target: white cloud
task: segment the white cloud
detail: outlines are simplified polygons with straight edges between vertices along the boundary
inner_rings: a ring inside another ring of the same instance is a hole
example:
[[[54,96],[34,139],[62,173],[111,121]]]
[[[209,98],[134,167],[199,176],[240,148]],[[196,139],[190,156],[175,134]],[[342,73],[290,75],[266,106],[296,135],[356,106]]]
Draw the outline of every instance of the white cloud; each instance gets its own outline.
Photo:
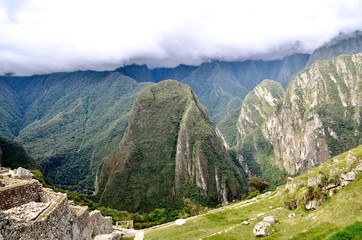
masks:
[[[24,0],[20,1],[0,0],[0,72],[13,71],[19,74],[26,74],[81,69],[111,69],[124,63],[145,62],[152,66],[163,65],[174,65],[180,63],[199,63],[204,59],[239,59],[263,57],[270,57],[271,52],[281,50],[285,52],[291,47],[299,46],[299,51],[309,52],[341,31],[347,32],[362,28],[362,0],[317,0],[294,1],[282,0],[256,0],[252,1],[228,0],[219,1],[209,0],[167,0],[53,0],[49,1],[37,0]]]

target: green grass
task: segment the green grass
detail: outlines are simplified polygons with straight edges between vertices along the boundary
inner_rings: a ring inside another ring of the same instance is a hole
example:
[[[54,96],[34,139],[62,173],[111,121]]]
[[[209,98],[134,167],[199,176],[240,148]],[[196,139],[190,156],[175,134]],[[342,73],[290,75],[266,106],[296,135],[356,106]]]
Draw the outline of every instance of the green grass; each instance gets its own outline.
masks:
[[[357,222],[353,224],[348,226],[342,230],[333,235],[332,237],[328,238],[328,240],[355,240],[362,239],[362,222]]]
[[[273,215],[278,218],[278,222],[273,227],[274,233],[262,239],[291,239],[295,240],[314,239],[328,239],[332,240],[341,239],[354,239],[352,238],[335,238],[335,236],[350,236],[347,234],[360,234],[361,228],[361,224],[355,222],[362,221],[362,194],[359,192],[362,185],[362,174],[360,173],[355,180],[322,203],[316,210],[309,212],[300,204],[296,210],[291,211],[284,207],[284,200],[287,194],[293,194],[299,197],[305,196],[307,186],[297,188],[296,193],[291,192],[286,193],[283,185],[269,197],[262,198],[259,196],[259,201],[254,203],[250,200],[231,204],[222,209],[214,210],[206,214],[187,219],[185,224],[181,226],[171,224],[146,231],[145,235],[147,240],[158,239],[227,239],[258,239],[252,235],[253,226],[265,216],[269,215]],[[346,159],[334,165],[332,160],[331,160],[312,170],[312,174],[317,171],[329,172],[330,169],[343,164],[346,168]],[[362,145],[352,151],[361,161],[362,157]],[[289,219],[288,214],[292,212],[296,214],[295,219]],[[306,219],[310,212],[314,214],[315,218]],[[242,225],[243,220],[251,221],[249,225]],[[293,181],[304,178],[308,175],[298,177]],[[261,213],[265,213],[265,215],[257,217]]]

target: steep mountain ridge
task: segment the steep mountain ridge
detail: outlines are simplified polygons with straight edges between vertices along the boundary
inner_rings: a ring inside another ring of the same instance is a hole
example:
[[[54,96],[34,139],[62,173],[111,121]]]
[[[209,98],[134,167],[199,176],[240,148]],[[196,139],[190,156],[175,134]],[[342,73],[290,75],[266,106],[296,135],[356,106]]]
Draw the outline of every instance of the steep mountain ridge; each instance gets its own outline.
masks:
[[[129,121],[127,129],[119,147],[105,162],[99,176],[98,195],[102,203],[119,209],[126,209],[132,211],[148,211],[156,207],[172,208],[180,205],[184,197],[192,197],[204,202],[215,203],[240,198],[243,191],[242,182],[243,176],[240,170],[232,163],[216,133],[211,121],[206,111],[189,87],[175,81],[167,80],[145,89],[140,93],[134,106]]]
[[[268,104],[268,111],[263,111],[260,105],[270,97],[271,85],[268,94],[258,94],[263,97],[247,108],[248,98],[244,101],[238,123],[239,134],[239,151],[244,161],[251,167],[257,162],[262,163],[255,155],[264,157],[263,165],[268,160],[291,174],[304,173],[310,168],[318,165],[327,160],[330,156],[334,156],[344,151],[362,143],[361,129],[361,119],[362,97],[361,92],[362,84],[361,80],[362,72],[362,54],[355,55],[343,55],[330,60],[318,62],[299,73],[292,81],[284,94],[280,94],[281,98],[272,105]],[[260,175],[267,175],[267,171],[255,172]],[[254,144],[249,139],[252,133]]]
[[[273,79],[282,83],[282,85],[287,85],[294,75],[303,69],[309,57],[307,54],[295,54],[281,59],[268,61],[257,60],[237,61],[233,62],[219,61],[214,61],[202,64],[186,78],[180,81],[190,86],[197,95],[202,103],[206,106],[215,124],[217,124],[225,118],[229,111],[239,108],[245,95],[264,79]]]
[[[338,154],[346,150],[361,144],[362,138],[361,132],[362,84],[362,54],[340,56],[331,60],[318,62],[296,76],[289,86],[280,113],[277,113],[275,117],[270,118],[266,124],[264,131],[274,146],[274,152],[277,159],[283,159],[285,169],[292,174],[303,172],[312,167],[318,165],[330,157]]]
[[[280,104],[285,95],[285,91],[281,84],[272,80],[265,80],[256,86],[254,90],[248,93],[243,102],[237,122],[237,130],[236,145],[233,149],[238,153],[237,158],[243,168],[248,170],[249,176],[257,175],[274,185],[278,185],[282,183],[286,175],[281,162],[271,157],[273,150],[273,145],[263,135],[262,130],[265,123],[274,113],[276,108],[280,108]]]
[[[264,80],[254,88],[254,90],[248,93],[243,102],[240,115],[238,122],[238,131],[241,136],[247,135],[251,132],[256,128],[261,126],[274,112],[274,110],[277,106],[279,104],[280,100],[284,98],[285,91],[281,84],[275,81],[271,80]]]

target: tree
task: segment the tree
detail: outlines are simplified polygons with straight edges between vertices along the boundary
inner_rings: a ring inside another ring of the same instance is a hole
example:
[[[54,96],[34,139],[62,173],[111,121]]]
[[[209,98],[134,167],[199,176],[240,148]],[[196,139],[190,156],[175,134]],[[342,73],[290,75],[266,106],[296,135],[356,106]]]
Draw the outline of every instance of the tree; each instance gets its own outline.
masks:
[[[255,176],[253,176],[248,180],[250,187],[250,192],[256,191],[257,190],[261,193],[267,189],[269,188],[270,184],[267,182]]]

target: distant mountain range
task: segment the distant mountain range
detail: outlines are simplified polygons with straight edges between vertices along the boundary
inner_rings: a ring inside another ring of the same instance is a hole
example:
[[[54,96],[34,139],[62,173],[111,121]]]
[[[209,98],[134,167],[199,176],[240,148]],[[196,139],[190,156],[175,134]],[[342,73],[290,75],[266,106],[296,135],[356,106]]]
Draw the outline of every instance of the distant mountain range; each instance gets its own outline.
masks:
[[[161,195],[194,197],[200,201],[219,202],[239,197],[247,190],[246,175],[256,175],[274,184],[278,183],[288,174],[303,172],[328,158],[361,143],[360,127],[361,99],[361,54],[342,56],[332,60],[322,61],[344,54],[354,54],[362,51],[362,35],[359,30],[351,34],[339,36],[317,49],[311,54],[296,54],[280,59],[270,61],[254,60],[233,62],[217,61],[206,62],[198,66],[181,65],[177,67],[149,69],[144,65],[132,65],[105,72],[82,71],[22,77],[6,76],[0,77],[0,135],[20,141],[42,168],[51,183],[68,189],[92,194],[98,184],[98,197],[106,204],[135,211],[148,210],[160,206],[171,206],[170,198],[161,199]],[[193,101],[196,119],[184,120],[183,113]],[[187,146],[190,152],[177,161],[178,148]],[[158,190],[139,191],[148,185],[142,185],[148,178]],[[137,172],[147,179],[133,185],[135,179],[130,176]],[[198,174],[209,169],[205,188]],[[138,105],[148,91],[154,91],[154,97]],[[137,201],[135,193],[148,200]],[[185,98],[182,103],[177,101],[177,95]],[[173,78],[182,84],[171,81],[160,81]],[[203,158],[197,166],[196,156]],[[127,197],[123,195],[122,189],[127,189]],[[136,165],[147,166],[141,171]],[[113,193],[118,194],[116,198],[109,198]],[[126,206],[121,200],[131,202]],[[141,113],[149,113],[148,119]],[[182,167],[176,171],[175,164]],[[191,91],[182,83],[191,86]],[[156,102],[157,97],[165,98]],[[160,181],[166,185],[156,185]]]

